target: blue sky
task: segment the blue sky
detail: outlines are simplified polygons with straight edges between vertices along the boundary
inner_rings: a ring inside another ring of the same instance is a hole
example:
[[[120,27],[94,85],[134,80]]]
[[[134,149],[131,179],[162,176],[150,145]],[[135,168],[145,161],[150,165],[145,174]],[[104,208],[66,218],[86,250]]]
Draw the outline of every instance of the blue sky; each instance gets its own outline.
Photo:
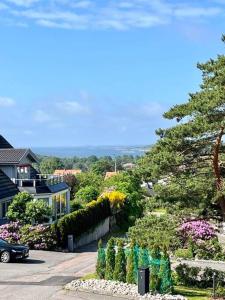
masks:
[[[196,62],[201,62],[224,52],[224,46],[220,40],[225,24],[225,0],[200,1],[196,0],[171,1],[167,0],[53,0],[2,0],[0,4],[0,130],[15,146],[65,146],[88,145],[124,145],[149,144],[155,141],[154,129],[170,125],[160,116],[172,105],[187,101],[188,93],[197,90],[201,80],[201,74],[196,68]]]

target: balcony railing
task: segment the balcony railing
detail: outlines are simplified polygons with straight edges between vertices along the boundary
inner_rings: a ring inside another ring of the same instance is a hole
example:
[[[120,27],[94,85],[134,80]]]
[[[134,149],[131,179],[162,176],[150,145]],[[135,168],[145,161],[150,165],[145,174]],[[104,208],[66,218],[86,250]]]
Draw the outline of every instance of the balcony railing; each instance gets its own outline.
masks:
[[[64,176],[62,175],[41,174],[40,174],[36,175],[40,178],[32,179],[20,179],[12,178],[12,181],[19,187],[30,187],[45,186],[49,186],[54,185],[59,183],[64,182]]]

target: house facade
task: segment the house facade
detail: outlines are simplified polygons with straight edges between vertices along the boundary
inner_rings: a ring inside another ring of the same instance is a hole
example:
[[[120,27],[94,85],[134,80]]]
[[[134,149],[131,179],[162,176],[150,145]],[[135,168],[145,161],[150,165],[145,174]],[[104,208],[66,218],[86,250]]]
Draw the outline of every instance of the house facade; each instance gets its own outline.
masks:
[[[7,221],[6,215],[8,207],[14,196],[20,192],[24,191],[32,195],[36,200],[43,199],[52,209],[52,215],[51,222],[56,220],[65,214],[70,212],[70,208],[69,204],[70,198],[70,190],[68,186],[64,181],[64,176],[60,175],[45,174],[41,174],[32,166],[39,161],[38,160],[34,153],[29,149],[15,149],[4,137],[0,135],[0,224]]]

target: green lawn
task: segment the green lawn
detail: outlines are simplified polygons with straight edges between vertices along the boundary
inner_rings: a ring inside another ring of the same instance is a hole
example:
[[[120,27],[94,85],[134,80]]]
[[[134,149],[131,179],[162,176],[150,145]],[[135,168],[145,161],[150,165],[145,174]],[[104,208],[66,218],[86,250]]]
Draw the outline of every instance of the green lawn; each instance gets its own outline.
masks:
[[[204,289],[192,288],[181,286],[176,286],[175,289],[175,293],[178,294],[182,295],[186,297],[190,300],[207,300],[211,299],[212,290],[208,289]]]

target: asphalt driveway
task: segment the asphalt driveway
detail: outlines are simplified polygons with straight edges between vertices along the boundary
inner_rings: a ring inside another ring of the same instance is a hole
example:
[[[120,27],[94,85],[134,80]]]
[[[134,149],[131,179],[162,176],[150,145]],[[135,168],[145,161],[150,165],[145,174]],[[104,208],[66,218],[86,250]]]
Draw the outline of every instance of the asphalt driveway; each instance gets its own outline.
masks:
[[[62,289],[65,284],[76,278],[79,278],[89,273],[94,272],[96,260],[96,245],[93,244],[82,248],[76,253],[49,252],[45,251],[30,251],[30,258],[23,262],[16,262],[8,264],[0,263],[0,300],[8,299],[25,300],[66,299],[82,299],[78,297],[71,296]]]

